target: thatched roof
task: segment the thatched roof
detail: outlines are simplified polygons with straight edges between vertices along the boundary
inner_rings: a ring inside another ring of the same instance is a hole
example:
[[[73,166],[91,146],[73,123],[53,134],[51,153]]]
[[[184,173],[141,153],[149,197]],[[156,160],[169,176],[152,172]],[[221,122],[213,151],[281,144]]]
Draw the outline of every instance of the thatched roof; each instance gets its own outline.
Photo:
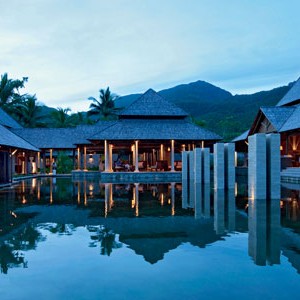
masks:
[[[291,88],[282,99],[278,102],[277,106],[281,106],[292,105],[296,103],[296,102],[300,102],[300,77],[293,85]]]
[[[20,137],[16,135],[6,128],[4,126],[0,125],[0,145],[3,146],[16,148],[21,149],[36,151],[39,151],[39,149],[38,149]]]
[[[9,115],[3,110],[0,107],[0,125],[2,125],[8,128],[21,128],[23,127],[19,124]]]
[[[172,140],[170,139],[179,140],[221,140],[222,138],[218,135],[206,129],[199,127],[184,119],[122,119],[114,124],[90,137],[89,140]]]
[[[148,117],[185,117],[189,115],[185,111],[174,104],[168,101],[152,89],[150,89],[147,91],[136,100],[128,107],[119,113],[120,118],[133,117],[141,117],[139,116]]]

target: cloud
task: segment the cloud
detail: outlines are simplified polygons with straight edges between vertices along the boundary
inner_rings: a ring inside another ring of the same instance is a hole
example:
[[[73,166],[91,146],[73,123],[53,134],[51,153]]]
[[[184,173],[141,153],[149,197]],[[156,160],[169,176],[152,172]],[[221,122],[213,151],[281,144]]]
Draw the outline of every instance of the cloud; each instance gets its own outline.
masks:
[[[300,4],[294,0],[289,5],[276,1],[271,2],[266,0],[246,2],[233,1],[198,1],[144,0],[86,1],[30,0],[19,10],[20,1],[12,0],[6,3],[0,3],[0,71],[9,73],[11,77],[18,78],[28,76],[27,92],[37,94],[39,100],[50,106],[66,106],[70,106],[73,110],[85,106],[80,101],[92,95],[97,95],[100,88],[110,86],[112,90],[120,94],[141,92],[149,88],[162,89],[172,85],[199,79],[219,84],[233,92],[243,92],[277,84],[284,84],[297,78],[300,69],[299,38],[295,33],[295,28],[299,28],[300,22],[298,15]]]

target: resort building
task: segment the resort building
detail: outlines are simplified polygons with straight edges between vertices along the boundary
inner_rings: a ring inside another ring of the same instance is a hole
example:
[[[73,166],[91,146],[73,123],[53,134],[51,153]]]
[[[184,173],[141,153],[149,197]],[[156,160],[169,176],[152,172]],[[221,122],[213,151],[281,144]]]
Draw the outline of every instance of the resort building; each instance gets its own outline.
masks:
[[[23,128],[5,113],[6,128],[8,134],[27,144],[17,146],[9,145],[18,149],[15,154],[13,172],[23,174],[41,172],[52,173],[52,164],[56,159],[59,152],[63,151],[73,159],[73,169],[83,171],[94,170],[108,172],[119,171],[181,171],[181,152],[199,147],[211,147],[216,141],[221,140],[220,136],[208,130],[195,125],[191,121],[189,116],[184,110],[169,102],[153,90],[150,89],[120,113],[117,121],[101,121],[94,125],[81,125],[74,128]],[[30,152],[22,150],[32,150]]]
[[[261,107],[255,118],[251,128],[232,141],[236,143],[236,150],[242,152],[247,152],[247,142],[248,136],[258,133],[280,133],[281,139],[281,145],[280,147],[282,159],[282,168],[291,167],[300,167],[300,77],[283,98],[278,103],[275,107]]]
[[[95,144],[104,145],[105,167],[106,172],[122,170],[141,171],[150,170],[159,171],[157,170],[172,171],[181,170],[181,152],[187,150],[191,150],[197,147],[211,147],[216,141],[221,140],[220,136],[196,125],[190,122],[188,114],[180,108],[169,102],[153,90],[151,88],[119,114],[119,120],[89,138]],[[113,153],[118,154],[118,157],[121,161],[119,165],[114,165],[113,157]]]
[[[26,141],[10,131],[14,128],[21,128],[21,126],[5,112],[0,108],[0,184],[4,184],[12,182],[12,176],[15,171],[13,168],[16,158],[16,154],[20,155],[21,161],[21,167],[20,172],[26,173],[27,166],[25,157],[30,157],[39,150],[31,144]]]

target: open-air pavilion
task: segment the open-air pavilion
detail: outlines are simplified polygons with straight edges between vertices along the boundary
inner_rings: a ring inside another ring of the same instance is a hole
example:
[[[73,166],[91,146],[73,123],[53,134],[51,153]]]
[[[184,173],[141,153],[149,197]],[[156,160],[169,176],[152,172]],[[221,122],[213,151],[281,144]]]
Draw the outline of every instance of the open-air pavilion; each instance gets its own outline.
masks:
[[[188,114],[180,108],[166,100],[153,90],[150,89],[119,114],[119,120],[89,138],[96,145],[104,145],[105,168],[105,172],[120,171],[172,171],[181,170],[181,152],[187,150],[191,150],[197,147],[211,147],[211,145],[222,138],[218,135],[196,125],[190,122]],[[122,161],[118,162],[118,158]]]

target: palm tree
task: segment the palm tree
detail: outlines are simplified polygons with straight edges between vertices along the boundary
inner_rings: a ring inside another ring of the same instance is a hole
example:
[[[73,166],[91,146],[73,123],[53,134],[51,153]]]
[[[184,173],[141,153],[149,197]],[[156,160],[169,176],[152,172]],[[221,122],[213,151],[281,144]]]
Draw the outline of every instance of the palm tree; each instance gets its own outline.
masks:
[[[68,113],[72,110],[69,108],[64,108],[64,109],[59,107],[59,108],[51,113],[52,117],[53,118],[55,123],[54,126],[58,128],[64,128],[74,126],[74,124],[73,124],[69,114]]]
[[[8,75],[9,74],[5,73],[1,75],[0,88],[0,106],[1,108],[8,109],[9,105],[15,100],[18,98],[20,99],[19,89],[24,87],[24,83],[28,81],[28,77],[23,77],[23,79],[22,80],[16,79],[17,80],[10,79],[9,80]]]
[[[14,113],[18,118],[21,123],[24,127],[34,128],[35,127],[45,127],[45,123],[41,122],[44,116],[42,115],[41,114],[41,106],[38,105],[37,100],[35,95],[25,95],[23,100],[16,104],[15,107]]]
[[[77,125],[91,125],[95,123],[94,121],[89,118],[85,112],[78,112],[70,115],[70,117],[72,124]]]
[[[94,102],[90,104],[90,110],[88,111],[88,115],[90,116],[94,115],[99,117],[98,120],[102,119],[106,119],[113,118],[120,109],[115,107],[115,102],[114,102],[118,97],[118,96],[110,92],[109,87],[107,87],[106,90],[102,89],[99,90],[99,100],[93,97],[89,97],[88,100],[90,100]]]

